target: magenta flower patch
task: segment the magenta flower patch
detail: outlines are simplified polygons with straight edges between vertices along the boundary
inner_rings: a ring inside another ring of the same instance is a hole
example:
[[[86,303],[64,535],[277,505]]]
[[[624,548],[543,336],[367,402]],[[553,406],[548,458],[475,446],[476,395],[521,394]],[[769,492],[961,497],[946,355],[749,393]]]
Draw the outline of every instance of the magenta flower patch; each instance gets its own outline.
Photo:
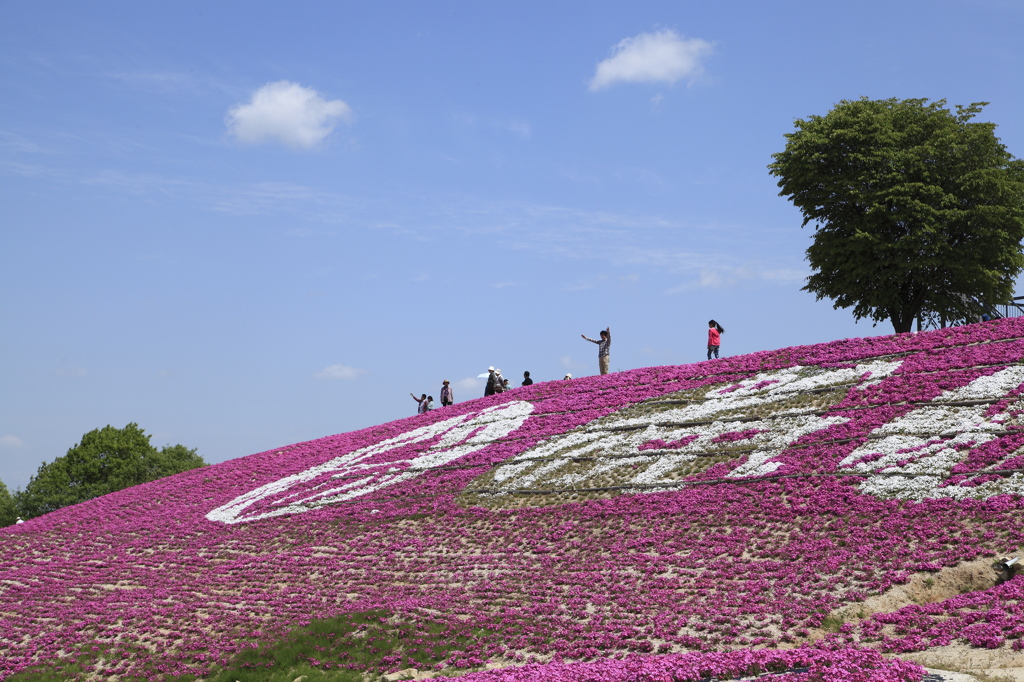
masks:
[[[930,574],[965,561],[1017,556],[1024,548],[1024,320],[1002,320],[952,329],[797,347],[675,367],[657,367],[526,387],[363,430],[300,443],[184,473],[64,509],[0,532],[0,679],[33,664],[50,665],[95,645],[108,651],[94,673],[137,679],[148,664],[166,673],[204,675],[256,639],[271,639],[310,619],[377,609],[404,623],[450,626],[469,641],[446,665],[470,669],[491,661],[516,667],[475,674],[466,680],[683,679],[750,673],[756,666],[811,666],[824,679],[915,680],[920,669],[876,654],[917,651],[950,643],[1021,650],[1024,632],[1024,577],[923,606],[914,604],[836,626],[827,618],[923,573]],[[387,664],[401,666],[400,651]]]

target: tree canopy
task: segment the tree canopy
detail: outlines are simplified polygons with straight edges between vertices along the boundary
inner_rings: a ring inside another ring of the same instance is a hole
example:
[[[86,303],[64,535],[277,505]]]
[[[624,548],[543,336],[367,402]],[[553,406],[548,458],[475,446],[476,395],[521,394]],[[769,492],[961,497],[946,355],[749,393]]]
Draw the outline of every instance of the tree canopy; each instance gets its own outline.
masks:
[[[130,423],[122,429],[108,426],[85,433],[81,441],[51,463],[43,463],[23,491],[19,491],[16,496],[17,506],[24,518],[30,518],[119,490],[206,465],[195,449],[189,449],[182,445],[166,446],[159,450],[150,444],[150,437],[135,423]]]
[[[995,124],[972,121],[987,103],[956,106],[956,114],[947,109],[945,100],[909,99],[868,100],[842,100],[826,115],[797,120],[784,149],[768,167],[782,191],[803,212],[803,226],[812,223],[817,227],[807,257],[812,269],[804,290],[833,300],[835,309],[852,307],[856,319],[891,320],[896,333],[910,331],[915,318],[935,316],[950,320],[972,320],[1012,297],[1015,277],[1024,269],[1021,241],[1024,237],[1024,164],[1014,158],[994,134]]]
[[[4,483],[0,480],[0,527],[8,526],[16,522],[17,512],[14,499]]]

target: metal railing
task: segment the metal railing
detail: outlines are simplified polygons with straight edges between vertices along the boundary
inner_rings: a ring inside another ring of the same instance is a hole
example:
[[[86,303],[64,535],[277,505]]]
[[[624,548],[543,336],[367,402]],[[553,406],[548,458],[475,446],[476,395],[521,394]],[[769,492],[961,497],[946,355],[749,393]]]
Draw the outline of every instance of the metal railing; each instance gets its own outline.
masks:
[[[991,306],[985,315],[975,319],[961,320],[951,320],[941,316],[933,315],[923,318],[919,317],[916,322],[917,331],[945,328],[946,327],[985,321],[991,319],[1024,317],[1024,296],[1015,296],[1006,303]]]
[[[1016,296],[1009,302],[1005,304],[997,305],[993,307],[992,316],[995,318],[1012,318],[1024,316],[1024,296]]]

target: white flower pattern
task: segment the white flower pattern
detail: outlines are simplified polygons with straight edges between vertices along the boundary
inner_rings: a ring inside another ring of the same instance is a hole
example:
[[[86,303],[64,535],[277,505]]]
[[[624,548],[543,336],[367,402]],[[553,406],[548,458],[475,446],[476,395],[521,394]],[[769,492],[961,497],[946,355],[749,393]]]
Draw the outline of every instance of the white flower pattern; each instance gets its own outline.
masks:
[[[886,424],[872,432],[873,439],[857,448],[840,462],[840,468],[871,475],[861,486],[862,492],[882,497],[918,500],[929,498],[982,499],[1003,493],[1024,494],[1024,476],[1019,473],[973,486],[949,485],[948,480],[954,467],[968,457],[972,449],[996,439],[1004,427],[1008,408],[986,417],[991,404],[960,406],[946,405],[942,403],[978,400],[995,401],[1024,383],[1024,366],[1011,366],[990,375],[980,377],[963,387],[945,392],[928,404]],[[1000,468],[996,462],[989,470]]]
[[[305,512],[327,505],[358,497],[416,478],[426,470],[444,465],[467,454],[481,449],[521,427],[534,409],[530,402],[515,401],[435,423],[351,452],[296,474],[282,478],[241,495],[207,514],[207,519],[231,524]],[[440,437],[438,441],[416,456],[396,459],[382,462],[376,457],[409,445],[424,443]],[[246,511],[256,504],[259,510]]]
[[[790,444],[807,434],[849,421],[848,417],[799,414],[802,410],[789,408],[785,403],[797,395],[834,386],[856,385],[863,387],[877,383],[900,368],[901,361],[874,361],[851,368],[822,370],[816,367],[797,366],[758,374],[734,385],[709,392],[701,402],[657,412],[657,417],[635,416],[636,408],[661,402],[666,397],[654,398],[541,443],[494,469],[486,486],[495,491],[537,487],[566,489],[591,486],[605,474],[614,473],[619,486],[666,484],[665,476],[691,463],[715,444],[715,439],[740,430],[750,433],[741,439],[744,451],[751,451],[744,462],[727,474],[730,478],[769,475],[782,465],[773,459]],[[757,419],[745,419],[741,422],[719,418],[727,413],[738,414],[768,406],[772,415]],[[657,440],[668,442],[688,441],[678,447],[644,450],[639,447]],[[573,464],[583,458],[597,456],[597,462],[581,471]]]

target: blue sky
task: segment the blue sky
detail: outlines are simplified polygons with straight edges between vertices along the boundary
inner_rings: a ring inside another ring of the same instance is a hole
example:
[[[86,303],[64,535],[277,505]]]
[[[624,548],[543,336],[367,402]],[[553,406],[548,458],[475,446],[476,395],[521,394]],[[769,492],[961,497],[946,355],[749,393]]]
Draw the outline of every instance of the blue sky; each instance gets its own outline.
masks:
[[[946,98],[950,103],[991,102],[983,114],[1013,154],[1024,157],[1024,2],[1005,0],[882,2],[363,2],[339,3],[191,2],[0,2],[0,479],[14,489],[93,428],[137,422],[160,445],[182,442],[212,462],[408,416],[416,410],[408,392],[438,394],[442,379],[452,380],[459,401],[482,394],[476,375],[495,364],[517,384],[524,369],[540,380],[597,373],[596,347],[579,338],[612,326],[612,370],[703,360],[707,319],[721,321],[725,355],[888,332],[801,292],[810,233],[765,170],[796,118],[825,113],[843,98]]]

